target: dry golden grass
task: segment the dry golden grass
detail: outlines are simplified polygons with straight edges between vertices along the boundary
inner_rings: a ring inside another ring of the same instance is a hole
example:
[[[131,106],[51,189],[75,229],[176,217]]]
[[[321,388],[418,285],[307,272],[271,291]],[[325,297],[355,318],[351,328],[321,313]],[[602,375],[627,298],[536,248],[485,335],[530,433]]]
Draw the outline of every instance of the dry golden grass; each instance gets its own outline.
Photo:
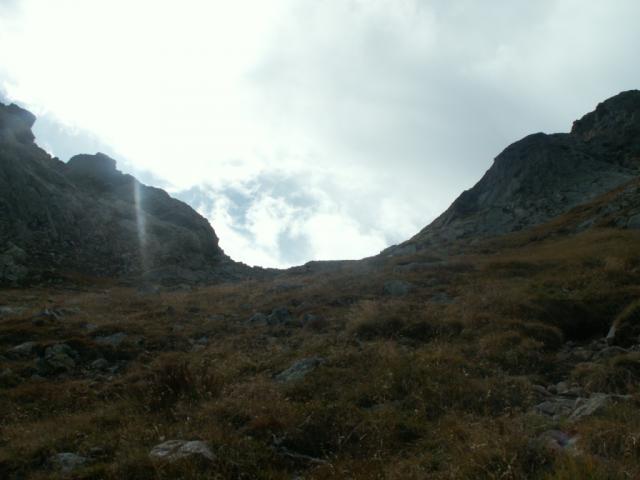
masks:
[[[25,307],[21,314],[0,318],[0,363],[15,374],[14,380],[0,387],[0,478],[61,478],[48,462],[52,454],[69,451],[92,457],[92,463],[74,473],[72,478],[93,479],[233,478],[238,479],[338,479],[607,479],[640,478],[640,410],[626,404],[573,425],[581,437],[577,456],[553,453],[534,440],[553,424],[529,411],[536,402],[532,385],[574,378],[591,390],[639,395],[640,360],[635,352],[597,364],[562,364],[556,354],[565,341],[600,336],[640,293],[640,241],[637,233],[598,228],[575,235],[538,234],[534,242],[524,233],[489,242],[420,270],[398,268],[411,262],[434,262],[434,253],[346,265],[336,271],[284,274],[272,281],[240,283],[149,295],[113,284],[0,291],[0,304]],[[35,358],[9,358],[8,349],[25,341],[35,341],[40,356],[47,346],[63,341],[79,353],[78,367],[68,374],[32,379]],[[206,440],[218,458],[211,464],[185,462],[170,466],[154,464],[147,455],[152,446],[171,438]],[[322,356],[324,362],[302,380],[282,384],[273,378],[299,359]],[[270,313],[276,307],[288,307],[294,321],[287,325],[251,325],[247,320],[256,312]],[[413,289],[404,297],[385,296],[382,285],[391,277],[412,283]],[[34,325],[30,320],[44,308],[68,309],[61,319]],[[97,357],[122,366],[117,372],[96,374],[88,367]],[[95,336],[126,332],[127,340],[116,347],[97,343]]]

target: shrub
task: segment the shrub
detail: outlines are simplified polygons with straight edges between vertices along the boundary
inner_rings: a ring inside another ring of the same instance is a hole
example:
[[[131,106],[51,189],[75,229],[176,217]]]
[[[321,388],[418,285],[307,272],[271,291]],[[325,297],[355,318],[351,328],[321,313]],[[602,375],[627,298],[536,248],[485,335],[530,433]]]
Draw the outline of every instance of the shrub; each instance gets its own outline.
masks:
[[[552,350],[559,348],[564,342],[564,336],[562,331],[560,328],[540,322],[530,322],[517,320],[507,323],[508,327],[518,331],[524,336],[532,339],[541,343],[545,349]]]
[[[413,305],[401,302],[391,302],[387,303],[368,301],[360,303],[352,313],[347,325],[347,332],[365,340],[372,340],[380,338],[389,339],[403,339],[421,342],[426,342],[436,338],[445,337],[450,338],[459,335],[463,329],[461,321],[450,321],[438,316],[436,311],[428,310],[424,305]]]
[[[131,393],[145,405],[150,410],[170,408],[180,400],[195,401],[216,396],[221,390],[222,382],[219,376],[206,364],[194,365],[178,354],[171,353],[163,356],[151,365],[150,371],[145,374],[135,383]]]
[[[640,353],[634,352],[609,359],[606,363],[602,364],[596,363],[586,363],[577,365],[571,374],[572,378],[592,392],[610,392],[622,394],[631,393],[637,390],[637,386],[640,381]]]
[[[543,343],[532,338],[527,337],[520,333],[512,330],[490,333],[481,338],[479,342],[480,351],[482,357],[487,358],[495,362],[502,368],[508,372],[517,374],[522,373],[531,373],[540,370],[548,364],[542,351]]]

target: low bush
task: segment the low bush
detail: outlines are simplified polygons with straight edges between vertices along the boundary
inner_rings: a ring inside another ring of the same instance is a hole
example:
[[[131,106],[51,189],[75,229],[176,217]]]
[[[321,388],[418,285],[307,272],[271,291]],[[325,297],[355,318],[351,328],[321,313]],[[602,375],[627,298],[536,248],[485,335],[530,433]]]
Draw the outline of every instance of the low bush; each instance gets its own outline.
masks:
[[[515,374],[538,372],[545,371],[549,365],[550,360],[544,352],[544,345],[542,342],[526,336],[519,332],[511,330],[507,330],[489,333],[479,339],[479,354],[482,358],[486,358],[498,364],[501,368],[510,373]]]
[[[195,364],[177,353],[170,353],[161,356],[142,372],[134,375],[132,379],[133,386],[128,393],[141,402],[145,409],[152,411],[169,409],[181,400],[192,402],[215,397],[220,393],[222,386],[222,380],[215,370],[209,365],[205,363]]]
[[[347,326],[347,332],[362,340],[387,339],[401,339],[418,342],[426,342],[438,338],[451,338],[460,334],[463,328],[462,322],[457,321],[445,320],[443,315],[435,310],[424,305],[413,305],[397,301],[389,302],[364,301],[359,303],[352,311]]]
[[[612,358],[603,363],[586,363],[578,364],[574,369],[571,374],[572,379],[592,392],[609,392],[621,394],[631,393],[635,392],[640,381],[640,353],[634,352],[618,356]]]

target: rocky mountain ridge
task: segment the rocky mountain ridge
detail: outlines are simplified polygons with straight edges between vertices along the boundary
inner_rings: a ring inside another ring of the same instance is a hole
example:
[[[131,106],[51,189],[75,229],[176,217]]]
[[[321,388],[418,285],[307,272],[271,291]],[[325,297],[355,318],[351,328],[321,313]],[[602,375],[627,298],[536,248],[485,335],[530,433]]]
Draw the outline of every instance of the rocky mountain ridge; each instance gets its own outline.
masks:
[[[7,106],[0,104],[0,283],[11,284],[39,280],[65,272],[126,278],[138,278],[161,283],[194,283],[247,277],[259,271],[232,261],[218,245],[218,238],[207,220],[186,204],[170,197],[164,190],[143,185],[134,178],[117,170],[116,161],[101,153],[75,156],[66,163],[52,157],[36,145],[31,128],[37,118],[14,104]]]
[[[547,134],[541,133],[532,134],[512,144],[497,156],[492,166],[475,186],[461,194],[444,213],[407,242],[390,248],[383,253],[395,255],[408,253],[458,240],[466,240],[508,233],[541,224],[577,206],[585,203],[637,177],[640,173],[640,91],[634,90],[621,93],[599,104],[596,110],[575,121],[570,133]]]
[[[207,221],[185,203],[172,198],[163,190],[147,186],[117,170],[115,160],[103,154],[74,156],[67,164],[53,157],[37,146],[31,129],[36,117],[17,105],[0,105],[0,283],[14,284],[69,272],[110,277],[143,279],[155,283],[199,283],[251,277],[273,273],[234,262],[219,248],[217,235]],[[383,251],[383,256],[410,254],[420,250],[447,246],[456,241],[466,242],[526,229],[546,222],[638,178],[640,171],[640,91],[632,90],[615,95],[574,123],[570,133],[530,135],[511,145],[496,157],[493,165],[473,188],[462,193],[444,213],[410,240]],[[344,262],[312,262],[291,271],[312,271],[342,267]],[[631,210],[624,228],[636,228],[638,211]]]

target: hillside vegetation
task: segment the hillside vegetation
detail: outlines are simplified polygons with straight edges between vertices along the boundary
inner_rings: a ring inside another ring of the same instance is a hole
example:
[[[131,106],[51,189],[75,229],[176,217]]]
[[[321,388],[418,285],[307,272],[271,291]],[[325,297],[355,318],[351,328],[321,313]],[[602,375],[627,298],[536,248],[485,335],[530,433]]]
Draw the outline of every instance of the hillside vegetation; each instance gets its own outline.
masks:
[[[569,134],[533,134],[504,149],[485,176],[437,219],[408,241],[362,261],[313,262],[284,271],[249,268],[226,257],[209,222],[185,204],[116,170],[115,161],[101,154],[76,156],[65,165],[34,144],[33,115],[16,106],[0,107],[0,218],[0,296],[0,479],[265,479],[605,480],[640,479],[640,91],[634,90],[610,98],[575,123]]]
[[[631,479],[640,477],[640,303],[640,230],[619,228],[597,215],[603,205],[638,192],[636,183],[534,229],[480,242],[450,244],[448,248],[360,262],[347,262],[333,270],[295,269],[268,281],[252,281],[197,288],[159,289],[126,287],[110,281],[71,277],[61,284],[48,287],[0,290],[0,413],[0,478],[156,479],[426,479]],[[168,462],[149,455],[154,446],[169,440],[202,440],[212,455],[190,455]],[[80,459],[70,467],[60,455],[68,453]]]

